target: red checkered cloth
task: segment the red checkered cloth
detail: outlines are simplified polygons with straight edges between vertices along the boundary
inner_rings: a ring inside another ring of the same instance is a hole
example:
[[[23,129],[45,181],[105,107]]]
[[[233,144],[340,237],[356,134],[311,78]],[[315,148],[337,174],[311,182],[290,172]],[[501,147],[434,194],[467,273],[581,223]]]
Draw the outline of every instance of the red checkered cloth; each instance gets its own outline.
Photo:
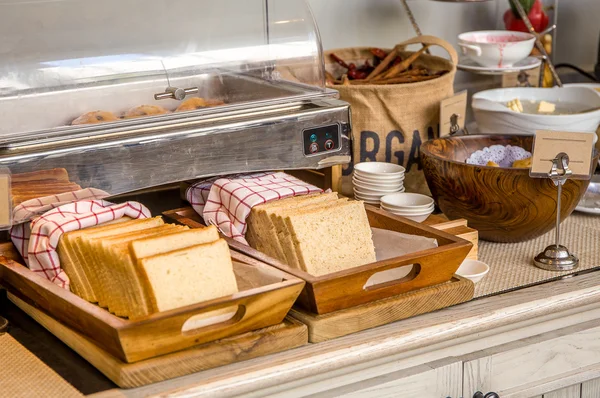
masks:
[[[321,189],[282,172],[275,173],[259,173],[247,175],[238,175],[226,177],[220,177],[198,182],[190,186],[186,192],[186,198],[198,214],[202,216],[205,223],[215,225],[224,235],[246,244],[245,235],[247,226],[246,220],[254,206],[289,197],[324,192]]]
[[[127,202],[120,204],[115,204],[101,200],[82,200],[57,207],[49,203],[40,203],[40,208],[47,208],[51,209],[29,223],[25,223],[14,226],[11,230],[11,239],[31,270],[44,276],[51,281],[64,288],[69,289],[69,279],[65,272],[60,268],[60,262],[56,249],[60,238],[63,233],[97,225],[106,222],[118,219],[125,216],[136,219],[150,217],[150,211],[144,206],[137,202]],[[29,210],[35,212],[34,207]]]
[[[89,188],[80,190],[42,197],[25,201],[16,206],[13,210],[13,222],[16,224],[27,221],[52,209],[75,201],[86,200],[94,200],[106,198],[110,195],[105,191],[93,188]]]

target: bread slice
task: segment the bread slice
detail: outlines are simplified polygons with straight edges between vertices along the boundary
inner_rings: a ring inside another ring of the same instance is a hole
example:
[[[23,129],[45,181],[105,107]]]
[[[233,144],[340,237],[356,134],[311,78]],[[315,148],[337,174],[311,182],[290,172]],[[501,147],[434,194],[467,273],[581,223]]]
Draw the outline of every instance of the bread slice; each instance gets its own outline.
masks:
[[[295,196],[283,199],[270,201],[264,204],[253,207],[249,216],[246,221],[247,223],[246,239],[251,246],[258,250],[275,258],[279,258],[280,253],[277,250],[276,242],[272,242],[268,235],[268,230],[270,222],[268,216],[265,219],[265,211],[276,207],[292,205],[295,203],[300,203],[310,199],[321,194],[310,194],[312,195]]]
[[[32,172],[13,174],[10,179],[14,182],[20,182],[34,180],[55,180],[68,181],[69,177],[66,169],[62,168],[55,168],[53,169],[43,170]]]
[[[112,254],[117,262],[123,274],[120,279],[125,283],[126,287],[125,301],[127,306],[127,312],[122,316],[128,316],[131,320],[151,314],[153,310],[149,303],[147,290],[142,281],[143,276],[139,272],[137,264],[140,259],[188,247],[217,241],[219,237],[218,231],[213,225],[206,228],[175,232],[136,240],[129,242],[125,250],[121,247],[112,247]]]
[[[365,208],[362,201],[348,201],[346,202],[339,202],[335,205],[324,208],[314,207],[296,212],[285,217],[287,227],[292,235],[301,267],[312,275],[319,276],[374,262],[376,261],[372,235]]]
[[[76,237],[82,230],[78,230],[65,233],[61,237],[57,246],[57,252],[62,268],[70,279],[70,288],[72,292],[85,299],[92,302],[96,302],[95,294],[88,278],[84,270],[79,261],[74,243]],[[125,222],[131,221],[130,217],[122,217],[122,218],[105,223],[92,227],[86,228],[87,231],[91,231],[115,227]]]
[[[276,242],[277,248],[283,255],[281,261],[293,267],[299,267],[299,263],[293,247],[291,238],[287,232],[284,222],[279,215],[283,213],[292,212],[311,206],[322,206],[339,200],[336,192],[319,195],[310,200],[306,200],[296,204],[292,204],[288,206],[274,208],[266,212],[270,222],[269,236]]]
[[[127,285],[124,278],[128,277],[122,272],[122,264],[112,258],[110,251],[114,246],[121,247],[127,250],[129,242],[134,240],[152,236],[171,233],[187,229],[187,227],[171,224],[165,224],[157,227],[106,237],[92,239],[88,242],[95,262],[99,265],[98,269],[99,285],[99,302],[103,304],[111,312],[119,316],[127,316],[125,301]]]
[[[158,237],[135,240],[129,244],[130,251],[134,259],[139,259],[167,252],[168,251],[176,250],[191,246],[213,242],[219,239],[219,233],[216,227],[212,225],[205,228],[201,228],[177,233],[174,233]]]
[[[83,256],[82,265],[88,270],[91,277],[91,282],[95,289],[98,305],[107,309],[107,304],[103,299],[106,297],[102,295],[102,287],[100,274],[106,266],[96,254],[93,249],[91,242],[95,239],[101,239],[128,233],[145,230],[164,225],[164,220],[160,217],[154,217],[156,218],[140,219],[125,223],[120,227],[112,230],[91,232],[86,234],[82,234],[77,240],[77,244],[82,252]]]
[[[346,197],[334,200],[330,200],[318,203],[311,203],[310,205],[297,208],[287,209],[280,211],[276,214],[271,215],[271,219],[276,228],[277,238],[283,249],[286,256],[286,263],[292,267],[306,271],[299,259],[296,247],[293,240],[293,237],[286,224],[285,218],[290,214],[294,214],[301,210],[305,211],[313,209],[322,209],[325,211],[330,208],[338,205],[348,200]]]
[[[158,217],[154,218],[132,220],[109,225],[98,226],[69,232],[62,235],[58,247],[58,254],[61,261],[61,265],[69,277],[74,276],[71,284],[73,291],[81,297],[91,302],[98,302],[98,297],[94,287],[98,285],[96,273],[97,265],[90,258],[91,254],[84,249],[83,240],[91,239],[97,237],[103,237],[150,228],[164,224],[163,218]]]
[[[227,243],[222,238],[214,242],[194,246],[140,259],[138,263],[144,283],[149,294],[152,309],[156,311],[164,311],[233,294],[238,291],[229,250]]]
[[[314,204],[337,200],[337,193],[333,192],[331,193],[310,195],[298,196],[277,201],[273,201],[253,208],[250,216],[254,234],[251,240],[255,240],[254,245],[250,240],[249,243],[258,250],[281,261],[289,264],[288,254],[277,237],[277,230],[272,215],[284,209],[295,209]]]

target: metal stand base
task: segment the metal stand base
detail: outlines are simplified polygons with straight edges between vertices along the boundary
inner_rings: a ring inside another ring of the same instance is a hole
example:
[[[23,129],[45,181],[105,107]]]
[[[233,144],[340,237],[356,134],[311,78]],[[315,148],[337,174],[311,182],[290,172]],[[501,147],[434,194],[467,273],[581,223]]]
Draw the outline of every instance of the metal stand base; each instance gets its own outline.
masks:
[[[575,255],[571,254],[565,246],[559,245],[550,245],[541,253],[534,258],[534,265],[542,269],[552,271],[568,271],[577,268],[579,264],[579,260]]]

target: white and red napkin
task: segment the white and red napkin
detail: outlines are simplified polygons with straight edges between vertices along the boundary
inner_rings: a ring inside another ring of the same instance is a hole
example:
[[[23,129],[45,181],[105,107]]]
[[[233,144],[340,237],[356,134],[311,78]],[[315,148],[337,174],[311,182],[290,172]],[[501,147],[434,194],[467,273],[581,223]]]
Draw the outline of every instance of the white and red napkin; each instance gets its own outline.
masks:
[[[69,290],[69,278],[61,268],[56,248],[62,234],[71,231],[93,226],[127,216],[134,219],[151,217],[150,211],[144,206],[137,202],[128,202],[116,204],[101,200],[91,199],[103,191],[88,189],[87,196],[90,200],[81,200],[65,204],[52,203],[53,197],[34,199],[39,202],[36,206],[28,201],[15,208],[14,212],[30,212],[35,215],[45,210],[45,213],[29,222],[13,226],[10,232],[11,238],[30,270],[44,276],[54,283]],[[87,195],[80,192],[79,197],[83,198]],[[21,213],[21,217],[25,214]]]
[[[247,226],[246,220],[254,206],[289,197],[324,192],[319,188],[282,172],[268,172],[215,178],[198,182],[190,186],[186,192],[186,198],[196,212],[202,216],[205,223],[215,225],[224,235],[246,244],[245,235]]]
[[[18,223],[31,220],[36,216],[44,213],[52,209],[75,201],[84,200],[93,200],[102,199],[110,195],[105,191],[93,188],[88,188],[80,190],[42,197],[25,201],[16,206],[13,210],[13,222]]]

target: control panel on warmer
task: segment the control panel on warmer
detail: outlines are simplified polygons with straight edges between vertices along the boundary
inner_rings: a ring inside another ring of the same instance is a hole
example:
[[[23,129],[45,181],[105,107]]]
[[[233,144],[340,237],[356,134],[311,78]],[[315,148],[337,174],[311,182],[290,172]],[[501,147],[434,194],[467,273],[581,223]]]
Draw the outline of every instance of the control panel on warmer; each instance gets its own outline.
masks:
[[[303,130],[304,155],[308,156],[320,154],[325,152],[334,151],[340,149],[341,134],[340,125],[336,124],[331,125]]]

